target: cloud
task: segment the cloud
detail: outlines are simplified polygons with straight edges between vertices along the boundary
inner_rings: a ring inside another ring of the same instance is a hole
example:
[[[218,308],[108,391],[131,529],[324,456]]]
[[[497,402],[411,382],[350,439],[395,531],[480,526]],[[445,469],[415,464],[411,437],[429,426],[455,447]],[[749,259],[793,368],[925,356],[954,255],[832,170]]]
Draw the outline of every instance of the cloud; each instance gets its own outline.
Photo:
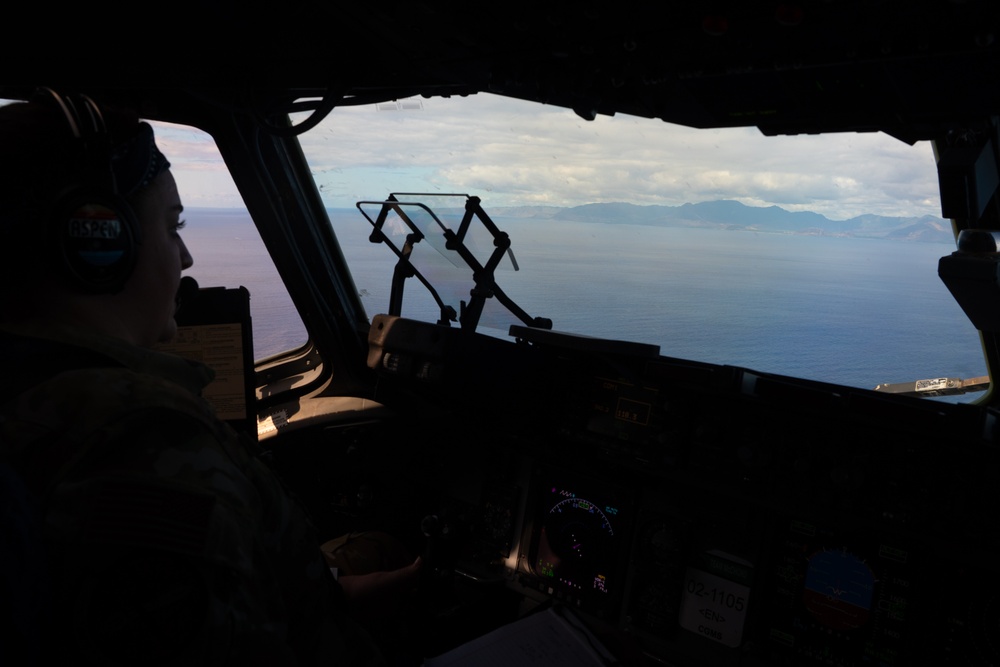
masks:
[[[724,198],[759,206],[777,205],[790,210],[813,210],[839,220],[868,212],[886,215],[939,215],[938,184],[930,145],[909,146],[886,135],[849,133],[766,138],[755,128],[696,129],[622,115],[584,121],[569,110],[483,94],[466,97],[426,99],[417,110],[379,112],[374,105],[336,109],[316,128],[299,137],[322,195],[329,206],[346,207],[361,199],[383,199],[391,191],[459,192],[480,195],[486,207],[536,204],[569,205],[614,201],[674,205]],[[210,138],[176,126],[158,123],[158,139],[178,171],[193,175],[179,178],[188,199],[206,203],[216,195],[229,203],[238,199],[223,183],[225,170]]]
[[[242,198],[211,136],[202,131],[186,126],[162,122],[153,122],[157,145],[171,163],[171,170],[176,180],[183,204],[188,208],[197,207],[224,208],[244,206]]]
[[[370,108],[337,109],[321,126],[321,132],[304,136],[303,144],[312,161],[344,172],[356,166],[406,165],[427,169],[429,187],[482,195],[487,206],[548,203],[562,206],[601,201],[630,201],[642,204],[678,204],[722,198],[735,199],[754,205],[776,205],[793,210],[814,210],[838,219],[860,214],[917,215],[938,213],[936,172],[929,145],[912,147],[885,135],[848,133],[817,136],[765,137],[756,128],[696,129],[627,116],[603,117],[587,123],[568,110],[483,95],[466,98],[425,100],[422,111],[380,115]],[[373,187],[373,191],[392,190],[389,184]]]

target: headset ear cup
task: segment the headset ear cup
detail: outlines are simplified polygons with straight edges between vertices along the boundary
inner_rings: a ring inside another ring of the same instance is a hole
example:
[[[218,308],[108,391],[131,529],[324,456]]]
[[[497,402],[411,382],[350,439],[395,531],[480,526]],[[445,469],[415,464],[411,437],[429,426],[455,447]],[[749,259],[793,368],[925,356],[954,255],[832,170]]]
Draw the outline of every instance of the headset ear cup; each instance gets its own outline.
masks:
[[[101,110],[94,101],[85,95],[63,96],[48,88],[39,90],[40,102],[58,107],[79,150],[75,176],[55,200],[47,228],[49,242],[54,245],[61,270],[75,288],[88,292],[113,293],[121,290],[134,268],[140,229],[132,208],[118,190],[112,167],[111,139]]]
[[[98,293],[113,293],[121,290],[135,266],[140,231],[132,208],[124,198],[117,195],[83,190],[68,193],[60,198],[51,226],[51,237],[57,249],[64,273],[73,286],[84,291]]]

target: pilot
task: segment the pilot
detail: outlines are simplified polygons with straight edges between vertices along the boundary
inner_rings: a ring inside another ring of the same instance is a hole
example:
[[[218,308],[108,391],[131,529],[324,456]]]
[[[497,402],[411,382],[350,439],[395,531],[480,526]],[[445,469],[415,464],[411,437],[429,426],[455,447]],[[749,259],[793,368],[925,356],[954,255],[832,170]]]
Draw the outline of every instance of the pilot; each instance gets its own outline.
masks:
[[[0,290],[0,474],[1,606],[0,645],[42,662],[58,659],[73,664],[381,664],[382,657],[351,611],[414,583],[420,559],[403,568],[335,581],[310,522],[247,443],[215,416],[198,394],[212,376],[207,367],[150,349],[175,335],[175,300],[182,273],[194,263],[181,237],[183,207],[168,162],[156,146],[151,127],[125,114],[103,110],[83,96],[65,97],[44,89],[30,102],[0,107],[0,222],[5,260]]]

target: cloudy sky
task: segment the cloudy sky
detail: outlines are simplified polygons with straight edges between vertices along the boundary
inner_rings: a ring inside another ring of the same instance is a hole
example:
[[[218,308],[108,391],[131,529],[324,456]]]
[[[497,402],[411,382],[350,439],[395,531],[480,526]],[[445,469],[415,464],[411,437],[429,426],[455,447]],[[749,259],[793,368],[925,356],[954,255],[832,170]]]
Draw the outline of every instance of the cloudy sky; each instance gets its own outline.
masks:
[[[813,210],[838,220],[865,213],[900,216],[941,215],[932,147],[924,142],[913,147],[882,134],[843,133],[817,136],[765,137],[755,128],[697,130],[624,115],[585,121],[568,110],[481,94],[463,98],[414,99],[395,105],[338,108],[316,128],[300,137],[326,204],[331,207],[351,207],[360,199],[382,200],[390,192],[458,192],[481,196],[485,208],[521,205],[569,206],[594,202],[626,201],[638,204],[678,204],[733,198],[754,207],[776,205],[789,210]],[[210,141],[186,129],[159,125],[158,139],[173,163],[182,195],[187,206],[240,206],[240,199]]]

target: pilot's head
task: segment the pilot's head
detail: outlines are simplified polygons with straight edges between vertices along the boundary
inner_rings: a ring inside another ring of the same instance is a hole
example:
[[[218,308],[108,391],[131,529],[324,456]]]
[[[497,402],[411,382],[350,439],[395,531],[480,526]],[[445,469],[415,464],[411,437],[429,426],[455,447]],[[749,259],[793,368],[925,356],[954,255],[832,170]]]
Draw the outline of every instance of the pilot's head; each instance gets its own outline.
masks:
[[[173,316],[181,271],[192,265],[192,259],[180,236],[182,206],[168,162],[156,146],[151,127],[128,114],[101,109],[84,97],[64,97],[44,90],[29,103],[16,103],[0,108],[0,230],[5,257],[0,278],[0,319],[7,322],[41,321],[93,330],[146,346],[171,338],[177,329]]]

